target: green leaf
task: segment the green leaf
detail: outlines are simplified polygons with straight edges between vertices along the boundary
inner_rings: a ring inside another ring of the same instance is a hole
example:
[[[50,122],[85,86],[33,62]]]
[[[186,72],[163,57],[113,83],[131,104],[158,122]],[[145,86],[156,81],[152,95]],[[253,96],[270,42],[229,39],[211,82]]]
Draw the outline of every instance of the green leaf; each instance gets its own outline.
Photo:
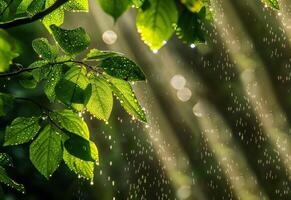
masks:
[[[87,91],[86,96],[86,107],[89,112],[97,118],[100,119],[107,121],[109,118],[112,110],[113,104],[112,90],[111,90],[110,86],[106,81],[101,78],[97,76],[92,76],[90,80],[91,86],[92,86],[90,91]]]
[[[94,176],[94,162],[90,161],[85,161],[78,158],[70,154],[69,153],[67,150],[64,150],[63,158],[65,163],[69,168],[71,170],[78,175],[87,179],[93,180]]]
[[[38,38],[40,39],[35,39],[32,43],[33,48],[38,55],[43,59],[51,60],[55,60],[57,56],[57,48],[54,46],[50,45],[47,39],[43,38]]]
[[[8,110],[9,110],[13,107],[13,103],[14,97],[11,95],[3,93],[0,92],[0,117],[5,116]]]
[[[91,161],[95,162],[96,160],[96,158],[94,154],[92,156],[91,148],[95,148],[95,145],[91,144],[92,142],[81,137],[76,135],[72,136],[71,135],[70,139],[66,140],[64,144],[65,147],[68,152],[72,155],[83,160],[87,161]],[[92,151],[95,152],[95,149]]]
[[[33,63],[28,67],[34,69],[31,73],[35,81],[31,80],[30,74],[27,75],[29,79],[27,79],[23,82],[21,83],[26,87],[34,87],[36,83],[42,80],[45,80],[44,89],[44,91],[47,96],[52,103],[56,100],[55,87],[62,77],[62,73],[64,64],[51,64],[47,61],[45,60],[41,60]]]
[[[64,22],[64,12],[63,7],[61,7],[50,13],[51,14],[45,16],[42,21],[46,28],[50,31],[50,26],[53,24],[59,26]],[[53,5],[56,1],[57,0],[46,0],[45,4],[45,8],[47,8]]]
[[[278,0],[263,0],[267,5],[275,9],[279,10],[280,8]]]
[[[60,163],[62,160],[63,153],[62,144],[62,138],[60,134],[50,125],[47,125],[41,132],[37,138],[38,139],[34,140],[30,146],[29,152],[30,156],[30,159],[38,171],[48,179],[49,179],[54,172],[58,167]]]
[[[97,49],[91,49],[90,52],[89,52],[84,60],[87,61],[101,61],[108,58],[121,55],[120,53],[109,51],[101,51]]]
[[[3,167],[0,166],[0,182],[1,182],[7,185],[8,186],[13,188],[23,193],[25,192],[25,189],[23,185],[21,184],[16,183],[16,182],[9,177],[6,171]]]
[[[115,57],[110,57],[102,61],[102,64],[101,62],[100,67],[102,67],[106,73],[117,78],[118,78],[130,81],[145,80],[145,75],[137,64],[131,60],[125,57],[121,56],[113,56]]]
[[[204,4],[204,0],[181,0],[182,3],[185,4],[188,9],[189,10],[194,13],[198,13],[201,9],[201,8],[205,6]]]
[[[89,36],[86,33],[84,29],[80,27],[76,29],[70,30],[66,30],[61,28],[54,25],[51,25],[50,27],[52,31],[54,37],[58,44],[66,53],[74,55],[80,53],[85,50],[89,46],[90,40]]]
[[[136,7],[138,8],[141,7],[146,0],[131,0],[132,4]]]
[[[69,62],[72,58],[72,56],[66,55],[61,55],[63,56],[58,56],[56,60],[58,62],[68,62],[69,64],[68,60]]]
[[[72,11],[76,12],[77,11],[88,12],[89,10],[89,4],[88,0],[70,0],[64,5],[64,9],[68,11]]]
[[[6,10],[9,10],[9,16],[10,18],[16,16],[17,14],[17,10],[19,6],[23,0],[13,0],[9,6],[10,7]]]
[[[102,8],[106,13],[110,15],[116,20],[128,9],[131,4],[130,0],[98,0]]]
[[[37,82],[34,78],[32,73],[30,72],[25,72],[21,74],[18,78],[19,83],[25,88],[29,89],[33,89],[34,88],[37,86]]]
[[[31,71],[31,73],[34,79],[38,82],[46,78],[47,78],[47,76],[49,72],[48,70],[49,66],[48,62],[44,60],[39,60],[41,61],[36,61],[30,65],[29,65],[28,69],[29,68],[35,69]]]
[[[5,153],[0,153],[0,165],[3,166],[13,166],[13,164],[11,156]]]
[[[60,64],[56,64],[54,65],[48,66],[47,70],[43,68],[42,69],[47,71],[41,71],[41,76],[46,76],[42,78],[45,78],[46,82],[45,81],[44,91],[50,101],[53,102],[57,99],[56,98],[55,88],[57,84],[60,80],[62,76],[62,65]]]
[[[15,13],[19,14],[26,13],[29,6],[32,2],[32,0],[22,0],[18,7],[17,8],[17,12]]]
[[[12,64],[12,60],[17,57],[19,56],[16,43],[14,39],[8,35],[5,31],[0,29],[0,68],[0,72],[4,72],[9,70],[10,65]]]
[[[0,0],[0,13],[2,13],[5,9],[7,7],[7,3],[3,0]],[[0,16],[0,20],[1,18],[3,16]]]
[[[27,11],[30,13],[28,14],[35,15],[37,13],[38,13],[44,9],[46,0],[33,0],[31,4],[29,5]]]
[[[106,77],[109,82],[113,92],[117,97],[121,104],[127,112],[133,116],[133,117],[138,119],[144,122],[146,122],[146,116],[142,108],[139,104],[137,99],[132,89],[131,85],[127,82],[123,80],[112,77],[111,77],[107,75]]]
[[[28,68],[34,68],[32,69],[36,68],[40,68],[46,66],[48,66],[49,62],[46,60],[38,60],[34,62],[29,65]]]
[[[28,118],[22,117],[18,117],[13,121],[11,125],[6,128],[5,137],[5,141],[4,146],[12,145],[16,145],[25,143],[33,139],[36,135],[40,129],[39,121],[39,117],[32,117]]]
[[[64,111],[60,111],[52,113],[50,116],[56,124],[70,132],[80,136],[87,140],[89,140],[89,131],[86,123],[78,116],[72,111],[70,110],[62,110]]]
[[[87,71],[86,69],[82,67],[78,67],[74,66],[66,73],[61,81],[57,84],[56,89],[56,94],[58,99],[68,106],[72,107],[77,110],[79,111],[83,110],[84,106],[85,89],[86,89],[89,83],[89,81],[86,76]]]
[[[86,161],[78,158],[72,155],[65,149],[64,148],[64,152],[63,157],[64,161],[69,168],[71,170],[80,176],[90,180],[93,181],[94,175],[94,168],[95,164],[99,165],[99,160],[98,151],[96,145],[92,142],[90,142],[90,144],[91,156],[94,158],[95,162],[90,161]]]
[[[213,14],[211,10],[210,3],[208,0],[205,0],[204,7],[202,7],[198,14],[200,19],[202,20],[200,21],[211,22],[213,21]]]
[[[173,32],[173,26],[177,21],[178,15],[176,6],[174,0],[149,0],[150,5],[144,10],[140,9],[137,16],[137,28],[140,34],[142,39],[152,50],[156,51],[162,47],[165,43],[171,36]]]
[[[201,19],[199,18],[199,14],[193,13],[185,9],[181,14],[178,21],[176,28],[175,26],[176,34],[180,40],[181,39],[184,43],[191,45],[194,44],[203,43],[205,42],[204,35],[201,29]]]

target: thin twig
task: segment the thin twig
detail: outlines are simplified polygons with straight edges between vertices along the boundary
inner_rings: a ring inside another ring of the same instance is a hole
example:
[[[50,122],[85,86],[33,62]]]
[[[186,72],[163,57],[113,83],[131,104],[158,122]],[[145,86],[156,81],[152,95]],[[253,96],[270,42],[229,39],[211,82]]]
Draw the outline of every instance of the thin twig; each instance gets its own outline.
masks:
[[[19,75],[20,74],[25,72],[29,72],[35,69],[42,67],[43,66],[31,68],[23,68],[23,66],[19,64],[12,64],[19,67],[19,69],[17,71],[5,73],[0,74],[0,78],[5,78]],[[95,68],[88,64],[81,61],[71,60],[66,60],[68,61],[64,61],[52,63],[48,63],[45,65],[51,66],[59,64],[72,63],[74,63],[79,64],[84,66],[89,70],[93,71],[97,73],[102,73],[102,71],[97,71],[99,70]]]
[[[14,27],[15,27],[26,24],[31,23],[38,20],[51,13],[55,10],[57,9],[67,2],[69,1],[67,0],[57,0],[53,5],[46,9],[32,16],[20,18],[14,19],[14,20],[2,23],[0,23],[0,28],[7,29]]]
[[[5,74],[0,74],[0,78],[3,78],[15,76],[25,72],[29,72],[35,69],[38,69],[36,68],[22,68],[14,72],[4,73]]]

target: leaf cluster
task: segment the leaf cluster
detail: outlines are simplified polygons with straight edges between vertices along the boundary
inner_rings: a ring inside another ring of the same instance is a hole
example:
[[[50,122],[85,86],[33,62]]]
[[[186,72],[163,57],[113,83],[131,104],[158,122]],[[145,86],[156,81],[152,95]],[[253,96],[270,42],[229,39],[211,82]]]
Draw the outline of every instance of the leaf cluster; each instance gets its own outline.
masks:
[[[127,112],[135,119],[146,122],[146,116],[136,97],[132,88],[131,83],[145,80],[145,75],[136,63],[118,52],[103,51],[96,49],[91,49],[84,58],[78,59],[79,55],[88,49],[90,42],[90,38],[83,28],[78,28],[70,30],[64,29],[55,25],[49,26],[56,44],[50,44],[46,38],[41,38],[35,39],[32,43],[32,47],[39,56],[40,60],[34,62],[26,68],[19,69],[19,82],[24,88],[33,89],[42,85],[44,93],[49,101],[53,104],[59,104],[64,109],[54,110],[44,107],[40,102],[31,102],[41,110],[40,116],[22,117],[16,118],[6,129],[4,146],[18,145],[26,143],[30,143],[29,148],[29,156],[31,161],[35,167],[45,178],[49,179],[59,166],[62,161],[74,172],[80,176],[92,181],[94,176],[94,166],[99,163],[98,150],[94,142],[90,141],[90,134],[86,122],[82,119],[81,115],[86,112],[99,119],[107,122],[111,114],[113,106],[113,93]],[[18,100],[29,101],[33,101],[28,99],[16,97],[7,93],[0,93],[0,116],[5,116],[8,111],[7,108],[13,106],[13,102]],[[9,185],[6,180],[2,177],[2,182]]]
[[[131,7],[137,8],[136,26],[141,38],[152,50],[156,52],[164,45],[165,45],[170,38],[174,33],[185,43],[192,46],[205,42],[205,33],[203,29],[203,24],[213,20],[213,13],[211,7],[211,0],[120,0],[98,0],[104,11],[110,15],[116,20],[127,10]],[[263,0],[264,4],[275,9],[279,9],[279,4],[277,0]]]

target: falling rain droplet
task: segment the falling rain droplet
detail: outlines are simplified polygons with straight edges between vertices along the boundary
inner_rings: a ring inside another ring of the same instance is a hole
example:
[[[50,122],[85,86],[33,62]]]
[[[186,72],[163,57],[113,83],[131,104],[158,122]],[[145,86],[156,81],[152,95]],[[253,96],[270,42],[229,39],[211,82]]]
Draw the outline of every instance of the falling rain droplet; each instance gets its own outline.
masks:
[[[203,117],[205,115],[204,106],[203,108],[203,103],[201,101],[197,101],[199,102],[197,103],[193,106],[193,114],[198,117]]]

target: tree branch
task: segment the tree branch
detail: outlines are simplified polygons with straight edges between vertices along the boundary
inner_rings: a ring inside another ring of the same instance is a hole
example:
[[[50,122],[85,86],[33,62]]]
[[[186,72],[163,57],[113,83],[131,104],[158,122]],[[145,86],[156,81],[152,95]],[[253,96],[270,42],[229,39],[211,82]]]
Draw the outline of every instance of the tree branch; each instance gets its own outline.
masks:
[[[28,72],[33,70],[37,68],[21,68],[18,70],[13,72],[3,73],[5,74],[0,74],[0,78],[3,78],[15,76],[25,72]]]
[[[18,64],[15,63],[14,65],[18,67],[21,67],[17,70],[12,72],[4,73],[0,74],[0,78],[6,78],[14,76],[16,76],[25,72],[29,72],[35,69],[39,68],[41,67],[27,68],[23,68],[22,65]],[[85,66],[87,69],[93,71],[97,73],[102,73],[103,71],[99,68],[96,69],[89,65],[81,61],[73,60],[68,60],[64,61],[51,63],[47,63],[46,65],[53,66],[59,64],[70,63],[74,63]]]
[[[30,17],[26,17],[14,19],[14,20],[2,23],[0,23],[0,28],[7,29],[14,27],[15,27],[26,24],[31,23],[42,18],[47,15],[51,13],[55,10],[57,9],[64,4],[70,0],[57,0],[53,5],[46,9]]]

